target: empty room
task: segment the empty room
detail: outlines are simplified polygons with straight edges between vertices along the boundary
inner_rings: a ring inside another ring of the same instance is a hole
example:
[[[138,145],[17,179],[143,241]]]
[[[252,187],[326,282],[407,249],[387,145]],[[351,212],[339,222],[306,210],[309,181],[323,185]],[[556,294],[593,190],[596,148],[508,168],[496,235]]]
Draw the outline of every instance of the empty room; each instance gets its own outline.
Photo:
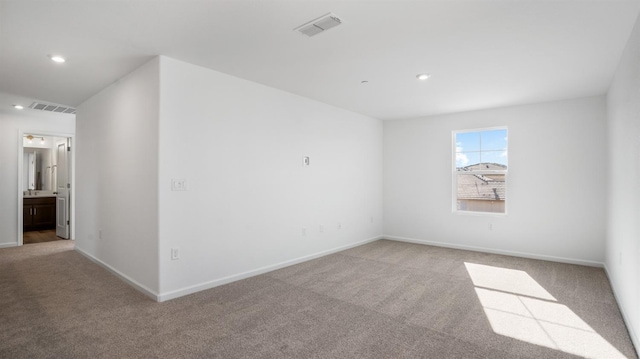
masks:
[[[464,1],[180,0],[0,0],[0,358],[638,358],[640,331],[640,0]]]

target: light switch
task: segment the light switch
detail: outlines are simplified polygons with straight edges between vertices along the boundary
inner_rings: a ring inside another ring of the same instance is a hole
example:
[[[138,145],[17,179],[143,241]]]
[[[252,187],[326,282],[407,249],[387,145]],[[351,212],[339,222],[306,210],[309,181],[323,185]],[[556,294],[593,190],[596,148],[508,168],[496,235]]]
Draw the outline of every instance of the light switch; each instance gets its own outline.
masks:
[[[171,184],[171,190],[174,191],[186,191],[187,189],[187,183],[186,179],[172,179]]]

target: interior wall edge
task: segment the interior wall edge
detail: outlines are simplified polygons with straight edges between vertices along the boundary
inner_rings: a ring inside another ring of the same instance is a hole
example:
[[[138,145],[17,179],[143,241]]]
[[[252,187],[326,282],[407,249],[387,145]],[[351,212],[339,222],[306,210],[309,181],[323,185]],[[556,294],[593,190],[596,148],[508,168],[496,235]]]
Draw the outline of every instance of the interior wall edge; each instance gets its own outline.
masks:
[[[96,264],[107,270],[129,285],[147,296],[151,299],[155,301],[159,301],[159,295],[155,292],[126,275],[104,262],[81,249],[74,245],[74,250],[81,254]]]
[[[158,294],[158,302],[166,301],[213,288],[230,283],[255,276],[297,264],[315,259],[372,242],[382,239],[384,237],[380,235],[357,242],[327,250],[322,251],[312,254],[262,267],[210,281],[190,286],[176,290]]]
[[[622,301],[619,300],[618,294],[616,290],[617,285],[614,285],[614,277],[610,275],[607,265],[604,262],[603,267],[608,280],[609,280],[616,303],[619,309],[626,327],[627,329],[637,355],[640,356],[640,338],[634,328],[625,308]]]
[[[505,255],[524,258],[556,262],[602,268],[604,267],[604,263],[595,261],[561,257],[538,254],[504,250],[494,248],[470,246],[466,245],[455,244],[444,242],[393,236],[387,235],[382,235],[383,239],[419,244],[429,245],[447,248],[473,251],[478,252]]]

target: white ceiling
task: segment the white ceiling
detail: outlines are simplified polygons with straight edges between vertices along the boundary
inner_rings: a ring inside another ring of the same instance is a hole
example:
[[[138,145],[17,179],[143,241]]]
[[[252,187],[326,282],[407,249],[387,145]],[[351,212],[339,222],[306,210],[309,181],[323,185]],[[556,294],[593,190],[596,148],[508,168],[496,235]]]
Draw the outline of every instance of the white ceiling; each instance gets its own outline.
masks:
[[[0,0],[0,92],[16,95],[13,99],[37,100],[75,106],[156,55],[164,55],[253,81],[377,118],[393,119],[604,94],[607,90],[622,52],[640,9],[639,0],[563,1],[347,1],[282,1],[254,0],[218,1],[84,0],[14,1]],[[342,25],[310,38],[293,31],[297,26],[331,11],[345,20]],[[69,57],[66,64],[54,64],[46,55],[55,53]],[[425,82],[417,81],[415,75],[426,71],[433,76]]]

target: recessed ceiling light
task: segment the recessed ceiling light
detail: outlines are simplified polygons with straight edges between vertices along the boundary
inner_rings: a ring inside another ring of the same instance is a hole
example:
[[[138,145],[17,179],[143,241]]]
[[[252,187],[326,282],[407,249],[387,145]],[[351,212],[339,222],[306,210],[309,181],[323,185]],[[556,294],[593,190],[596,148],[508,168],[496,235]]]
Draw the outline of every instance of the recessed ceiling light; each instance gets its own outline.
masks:
[[[63,57],[58,55],[50,55],[51,60],[58,63],[63,63],[67,60]]]
[[[20,110],[24,109],[24,107],[20,105],[16,105],[18,104],[12,106],[14,107],[14,108],[18,110]]]
[[[366,84],[370,81],[364,80],[363,80],[362,79],[361,84]]]
[[[420,74],[416,75],[416,76],[418,79],[423,81],[428,79],[430,76],[430,74],[424,73]]]

